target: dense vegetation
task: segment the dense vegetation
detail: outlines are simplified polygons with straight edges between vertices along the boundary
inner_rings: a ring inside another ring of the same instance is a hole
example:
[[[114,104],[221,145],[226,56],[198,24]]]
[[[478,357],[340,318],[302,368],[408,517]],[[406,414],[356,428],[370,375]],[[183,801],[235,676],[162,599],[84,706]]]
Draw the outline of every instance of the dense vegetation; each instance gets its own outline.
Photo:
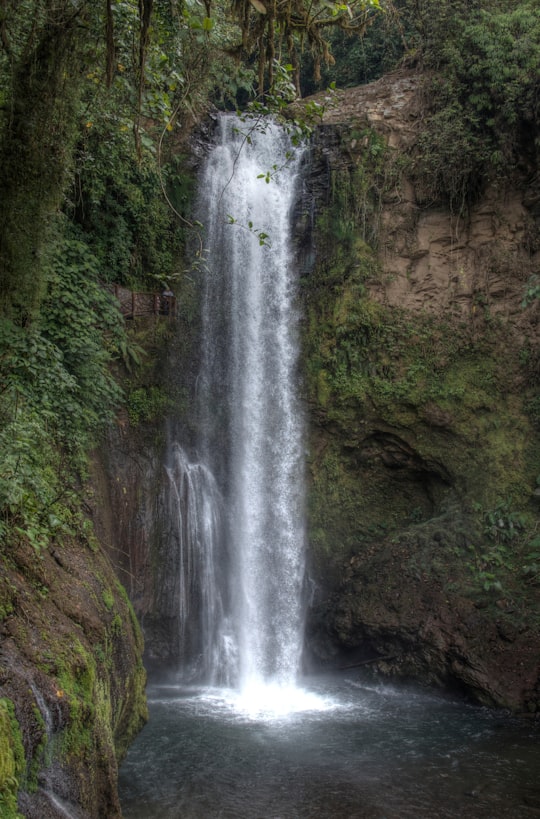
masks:
[[[146,291],[181,285],[191,179],[181,166],[185,133],[211,101],[222,106],[235,106],[237,98],[253,98],[262,84],[277,98],[281,84],[290,95],[292,66],[276,71],[277,61],[298,52],[305,37],[314,55],[326,52],[321,30],[337,24],[363,30],[374,2],[358,2],[353,17],[337,4],[321,19],[321,4],[297,5],[296,14],[277,4],[271,15],[247,3],[229,10],[220,5],[124,0],[108,1],[103,7],[84,0],[28,0],[3,3],[0,18],[0,266],[2,394],[0,399],[3,457],[0,485],[1,532],[4,537],[25,533],[37,548],[45,546],[54,528],[73,517],[74,488],[84,472],[85,454],[122,399],[110,373],[113,361],[128,363],[134,352],[114,302],[100,285],[111,281]]]

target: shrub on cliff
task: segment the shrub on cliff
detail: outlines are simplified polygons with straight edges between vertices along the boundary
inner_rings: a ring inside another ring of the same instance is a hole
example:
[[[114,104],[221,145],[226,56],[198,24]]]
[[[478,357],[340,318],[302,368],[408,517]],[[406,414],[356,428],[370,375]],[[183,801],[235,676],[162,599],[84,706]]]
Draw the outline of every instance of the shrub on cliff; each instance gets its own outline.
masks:
[[[479,3],[472,5],[457,1],[416,0],[405,5],[416,8],[419,55],[428,76],[426,87],[426,113],[413,157],[415,179],[425,201],[443,201],[448,203],[454,212],[460,212],[481,192],[487,181],[503,177],[516,166],[530,171],[536,166],[537,150],[535,141],[540,115],[540,19],[534,2]]]

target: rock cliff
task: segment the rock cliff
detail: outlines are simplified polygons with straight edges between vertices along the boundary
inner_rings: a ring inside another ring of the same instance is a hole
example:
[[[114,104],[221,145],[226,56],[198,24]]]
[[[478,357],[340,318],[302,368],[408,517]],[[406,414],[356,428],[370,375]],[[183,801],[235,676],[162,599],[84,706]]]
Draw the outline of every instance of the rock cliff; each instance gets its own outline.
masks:
[[[2,609],[0,666],[0,769],[3,788],[0,794],[0,815],[7,817],[23,816],[27,819],[52,819],[64,814],[75,817],[121,817],[117,788],[118,765],[146,717],[145,684],[146,675],[141,663],[142,639],[133,610],[104,553],[93,536],[84,539],[62,535],[49,548],[38,554],[24,538],[9,554],[1,554],[0,602]]]
[[[372,664],[379,672],[437,682],[463,691],[478,701],[534,712],[539,708],[539,618],[538,533],[540,453],[538,430],[539,303],[523,304],[527,280],[539,269],[538,197],[530,167],[510,169],[505,179],[488,180],[480,196],[456,213],[425,197],[414,148],[422,129],[426,101],[422,76],[401,70],[368,86],[337,92],[332,101],[316,98],[325,110],[315,133],[311,167],[302,212],[311,223],[312,243],[303,241],[304,270],[306,393],[311,411],[310,516],[312,572],[320,591],[310,619],[309,644],[312,654],[330,664],[382,659]]]

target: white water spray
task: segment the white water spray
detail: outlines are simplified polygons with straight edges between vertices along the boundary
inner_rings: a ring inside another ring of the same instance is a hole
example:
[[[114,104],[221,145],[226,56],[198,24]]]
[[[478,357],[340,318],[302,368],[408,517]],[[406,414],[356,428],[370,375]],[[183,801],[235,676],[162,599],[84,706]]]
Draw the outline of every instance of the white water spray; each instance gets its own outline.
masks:
[[[224,600],[223,575],[225,568],[220,561],[223,551],[223,501],[214,478],[208,467],[201,463],[191,463],[180,446],[173,444],[166,470],[169,481],[167,518],[169,522],[169,546],[176,558],[174,573],[177,583],[174,596],[178,607],[178,653],[185,675],[202,677],[209,683],[231,684],[236,665]]]
[[[199,380],[199,455],[215,478],[225,504],[224,542],[213,571],[227,584],[220,593],[228,613],[226,637],[234,642],[238,687],[246,693],[263,684],[283,693],[293,687],[299,670],[303,636],[304,518],[303,414],[298,395],[298,320],[296,282],[291,244],[291,212],[296,192],[302,150],[293,148],[286,131],[269,121],[262,130],[229,115],[220,119],[218,140],[208,156],[200,181],[199,217],[206,229],[206,263],[202,323],[203,350]],[[217,631],[208,626],[208,639]]]

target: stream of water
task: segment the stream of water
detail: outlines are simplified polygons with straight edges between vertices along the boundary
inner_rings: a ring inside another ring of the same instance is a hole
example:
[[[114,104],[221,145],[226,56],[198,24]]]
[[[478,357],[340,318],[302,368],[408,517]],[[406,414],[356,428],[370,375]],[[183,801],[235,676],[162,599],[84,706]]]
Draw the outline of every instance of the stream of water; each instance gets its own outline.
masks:
[[[150,720],[130,749],[120,772],[120,793],[125,819],[353,819],[385,819],[455,817],[466,819],[512,819],[540,816],[540,733],[534,725],[423,691],[377,684],[374,679],[353,674],[299,677],[304,615],[304,418],[298,395],[298,317],[290,224],[302,157],[281,129],[269,122],[261,129],[232,117],[223,117],[200,180],[200,218],[206,227],[205,269],[203,274],[202,361],[198,382],[199,430],[196,452],[190,460],[179,442],[173,446],[167,468],[171,547],[176,554],[179,634],[181,664],[171,682],[149,686]]]

